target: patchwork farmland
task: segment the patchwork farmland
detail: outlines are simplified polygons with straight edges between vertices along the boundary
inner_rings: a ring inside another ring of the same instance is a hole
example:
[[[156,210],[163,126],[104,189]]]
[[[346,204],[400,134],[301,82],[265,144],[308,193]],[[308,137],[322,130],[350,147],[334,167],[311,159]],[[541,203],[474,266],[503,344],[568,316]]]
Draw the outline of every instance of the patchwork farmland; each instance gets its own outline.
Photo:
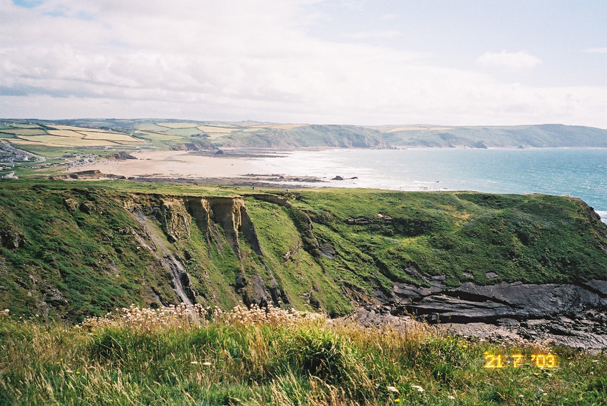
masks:
[[[61,125],[50,125],[34,124],[30,125],[22,124],[11,124],[0,127],[0,137],[5,139],[16,146],[21,146],[36,145],[54,147],[84,147],[107,146],[135,146],[146,143],[145,141],[131,136],[127,134],[104,130],[73,126]]]

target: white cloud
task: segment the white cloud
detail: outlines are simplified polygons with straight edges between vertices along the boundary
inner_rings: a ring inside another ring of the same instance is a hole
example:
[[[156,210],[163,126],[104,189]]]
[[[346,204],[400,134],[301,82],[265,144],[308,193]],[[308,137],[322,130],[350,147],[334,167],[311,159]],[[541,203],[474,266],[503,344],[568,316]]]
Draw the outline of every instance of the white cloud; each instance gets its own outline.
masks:
[[[585,49],[584,52],[589,53],[596,54],[607,53],[607,48],[591,48],[589,49]]]
[[[365,6],[366,0],[342,0],[341,3],[345,7],[358,10],[362,10]]]
[[[525,69],[532,68],[542,63],[540,59],[532,55],[525,51],[513,52],[508,52],[504,50],[499,53],[491,52],[487,52],[478,58],[477,61],[482,67],[492,67],[503,68],[511,70]]]
[[[401,35],[400,31],[394,30],[387,31],[378,31],[374,32],[370,31],[362,31],[354,33],[347,34],[342,35],[347,38],[356,39],[388,39],[397,37]]]
[[[10,0],[0,0],[0,116],[52,118],[89,117],[164,117],[203,119],[366,124],[397,123],[508,124],[551,122],[607,126],[607,89],[598,87],[546,88],[502,83],[487,74],[435,66],[417,54],[369,44],[338,43],[311,36],[307,33],[316,11],[313,6],[321,0],[176,0],[170,3],[162,0],[100,0],[93,2],[74,0],[49,0],[38,7],[27,9],[15,6]],[[536,58],[523,52],[523,59]]]

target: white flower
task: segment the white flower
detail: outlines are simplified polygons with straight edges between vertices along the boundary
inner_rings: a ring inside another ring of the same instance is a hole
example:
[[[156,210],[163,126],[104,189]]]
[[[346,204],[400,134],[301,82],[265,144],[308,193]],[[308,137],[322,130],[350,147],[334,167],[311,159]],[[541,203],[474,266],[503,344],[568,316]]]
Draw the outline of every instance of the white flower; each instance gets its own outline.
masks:
[[[415,385],[411,385],[411,387],[416,389],[420,392],[423,392],[424,390],[421,386]]]
[[[389,391],[397,393],[399,392],[397,388],[393,386],[388,386],[387,389]]]
[[[196,361],[192,361],[191,364],[198,364],[198,362]]]
[[[456,397],[450,395],[449,394],[448,399],[450,399],[454,400],[455,398]]]
[[[203,365],[208,366],[212,365],[212,363],[210,362],[204,362]]]

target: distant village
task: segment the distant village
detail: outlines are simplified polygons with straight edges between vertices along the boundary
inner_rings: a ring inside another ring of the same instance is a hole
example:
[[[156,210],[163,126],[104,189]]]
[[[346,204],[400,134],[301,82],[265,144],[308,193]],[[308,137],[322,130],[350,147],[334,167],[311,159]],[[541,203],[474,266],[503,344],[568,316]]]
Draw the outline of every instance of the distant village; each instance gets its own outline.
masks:
[[[24,162],[32,160],[31,154],[26,153],[13,147],[3,142],[0,146],[0,171],[4,172],[5,171],[13,169],[15,165],[15,162]],[[0,178],[17,178],[14,171],[7,173],[0,173]]]
[[[50,163],[46,162],[46,158],[32,154],[28,152],[16,148],[7,143],[0,142],[0,178],[11,179],[17,179],[18,177],[14,171],[16,163],[25,162],[37,162],[38,164],[30,168],[34,169],[38,169],[65,166],[68,168],[77,167],[92,163],[98,158],[97,154],[90,153],[84,154],[75,154],[69,153],[62,156],[64,162],[54,162]]]

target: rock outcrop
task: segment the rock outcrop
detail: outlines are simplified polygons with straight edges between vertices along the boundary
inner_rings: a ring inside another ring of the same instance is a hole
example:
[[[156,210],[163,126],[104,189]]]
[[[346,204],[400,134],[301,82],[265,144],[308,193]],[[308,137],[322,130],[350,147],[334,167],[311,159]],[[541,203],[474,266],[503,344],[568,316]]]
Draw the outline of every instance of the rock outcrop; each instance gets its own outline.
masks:
[[[183,196],[133,195],[124,205],[145,229],[147,236],[139,236],[143,247],[153,250],[158,257],[159,262],[172,276],[171,286],[182,301],[194,303],[196,294],[191,288],[191,277],[187,272],[180,257],[174,254],[175,249],[164,242],[147,223],[153,219],[159,222],[168,243],[186,242],[191,236],[191,226],[196,226],[207,239],[208,244],[220,244],[224,240],[237,256],[238,260],[242,262],[242,244],[246,243],[258,257],[258,261],[265,267],[263,260],[264,256],[255,227],[241,196],[225,197],[205,197]],[[245,304],[264,306],[270,303],[276,305],[289,304],[288,295],[281,290],[275,278],[271,275],[266,281],[258,274],[246,275],[241,263],[241,268],[234,282],[234,288]],[[184,252],[184,257],[191,257],[190,252]],[[245,241],[240,241],[243,235]]]
[[[483,338],[510,339],[522,339],[552,341],[563,345],[588,349],[600,349],[607,348],[607,281],[593,280],[579,285],[569,284],[524,284],[519,282],[511,283],[503,282],[493,285],[480,286],[471,282],[466,282],[457,287],[448,288],[439,276],[425,280],[430,287],[420,287],[403,283],[394,283],[391,296],[378,293],[378,301],[392,314],[409,314],[432,323],[441,323],[451,332],[466,336],[477,336]]]

